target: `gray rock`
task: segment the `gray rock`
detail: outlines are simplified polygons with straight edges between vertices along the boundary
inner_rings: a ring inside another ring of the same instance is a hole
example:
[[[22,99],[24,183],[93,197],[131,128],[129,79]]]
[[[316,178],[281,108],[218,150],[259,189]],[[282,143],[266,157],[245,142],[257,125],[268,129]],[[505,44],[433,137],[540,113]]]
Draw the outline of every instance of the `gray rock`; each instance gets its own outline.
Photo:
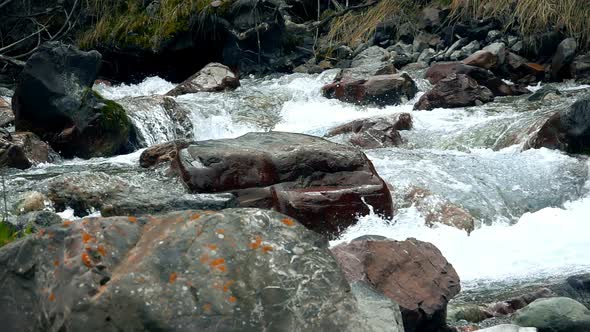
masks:
[[[527,326],[536,327],[541,332],[585,332],[590,331],[590,310],[580,303],[572,299],[563,297],[549,298],[539,299],[530,304],[516,313],[513,319],[514,323],[520,326]]]
[[[524,50],[524,45],[523,41],[519,40],[513,44],[510,48],[514,53],[521,54]]]
[[[48,211],[34,211],[36,212],[31,212],[18,216],[15,223],[18,228],[22,230],[28,227],[32,227],[33,232],[37,232],[41,229],[55,225],[59,224],[63,221],[60,216],[52,212]]]
[[[328,249],[328,242],[319,235],[306,229],[298,223],[276,212],[253,209],[229,209],[221,212],[193,211],[176,212],[161,216],[98,218],[91,218],[48,228],[43,235],[29,237],[0,248],[0,269],[4,286],[0,288],[0,298],[10,300],[0,301],[0,318],[6,331],[287,331],[379,331],[381,320],[375,326],[361,312],[346,280]]]
[[[497,60],[498,65],[503,65],[506,59],[506,46],[504,43],[500,42],[496,42],[489,45],[483,48],[484,51],[487,51],[497,56],[498,62]]]
[[[478,332],[537,332],[537,328],[527,327],[520,327],[516,325],[506,324],[501,324],[503,325],[499,325],[492,327],[484,329],[478,330]]]
[[[577,42],[575,38],[567,38],[561,42],[558,46],[555,54],[552,60],[551,70],[551,74],[553,79],[560,79],[562,75],[561,72],[565,67],[572,63],[575,57],[576,51],[578,46]]]
[[[371,46],[363,51],[354,58],[351,63],[351,68],[342,69],[340,73],[336,76],[335,81],[347,81],[366,80],[375,75],[384,75],[395,74],[397,71],[390,59],[390,53],[386,50],[377,46]]]
[[[486,40],[487,43],[491,43],[494,42],[499,39],[502,35],[502,33],[498,30],[490,30],[487,35]]]
[[[461,50],[457,50],[453,52],[449,57],[450,60],[455,61],[461,60],[465,58],[466,58],[466,54]]]
[[[231,90],[235,89],[240,86],[239,80],[236,74],[232,72],[230,68],[219,63],[210,63],[166,94],[169,96],[175,96],[192,93],[201,92],[211,92]]]
[[[413,52],[413,45],[409,44],[406,44],[402,42],[399,42],[394,45],[386,49],[391,52],[391,51],[395,52],[399,55],[403,55],[410,56]]]
[[[467,44],[469,40],[467,39],[469,38],[461,38],[454,43],[447,49],[445,53],[445,57],[446,59],[450,59],[452,54]]]
[[[433,57],[436,55],[436,51],[434,49],[430,48],[423,50],[422,52],[419,57],[418,56],[417,62],[422,62],[427,64],[431,64],[429,63],[432,62]]]
[[[516,36],[512,35],[508,35],[506,38],[507,46],[512,49],[512,48],[519,40],[520,39]]]
[[[386,50],[378,46],[371,46],[360,53],[356,56],[354,58],[351,63],[352,67],[356,67],[368,65],[372,65],[376,63],[387,61],[389,58],[389,52]]]
[[[375,329],[375,332],[387,331],[392,332],[404,332],[402,316],[400,310],[399,305],[376,290],[366,283],[364,282],[353,282],[351,286],[352,293],[357,300],[359,311],[366,317],[367,321],[371,322],[371,327]]]
[[[478,41],[474,40],[465,46],[461,48],[461,50],[464,56],[466,57],[474,53],[479,50],[480,50],[481,46],[481,45]]]
[[[530,96],[528,97],[528,101],[540,101],[545,100],[549,98],[552,98],[552,96],[557,96],[561,95],[561,92],[556,88],[550,85],[545,85],[540,89],[535,92]]]

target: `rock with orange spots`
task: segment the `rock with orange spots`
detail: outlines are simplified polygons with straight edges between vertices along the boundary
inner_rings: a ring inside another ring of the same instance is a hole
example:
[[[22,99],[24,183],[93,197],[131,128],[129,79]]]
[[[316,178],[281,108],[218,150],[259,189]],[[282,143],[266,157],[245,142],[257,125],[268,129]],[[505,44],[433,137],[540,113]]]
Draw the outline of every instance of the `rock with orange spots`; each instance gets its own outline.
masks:
[[[334,236],[356,222],[357,216],[369,213],[369,205],[373,207],[376,213],[389,217],[393,214],[391,195],[385,183],[376,172],[372,164],[364,153],[353,147],[337,144],[321,138],[300,134],[281,132],[268,132],[266,133],[249,133],[235,139],[212,140],[195,142],[185,149],[180,150],[173,165],[191,191],[199,193],[212,193],[229,192],[237,196],[239,206],[273,209],[292,217],[311,229],[329,236]]]
[[[401,332],[395,318],[400,315],[395,304],[376,294],[355,287],[351,288],[330,252],[325,238],[309,230],[294,220],[274,211],[254,209],[228,209],[218,212],[186,211],[157,216],[136,216],[131,223],[129,217],[94,218],[72,221],[65,228],[60,225],[0,248],[0,275],[2,279],[0,290],[0,317],[4,331],[238,331],[323,331],[378,332],[386,325],[391,332]]]
[[[331,249],[344,272],[349,282],[363,282],[367,283],[400,305],[404,324],[405,332],[434,332],[445,331],[446,327],[447,302],[460,292],[459,278],[451,264],[447,262],[440,252],[434,245],[414,239],[409,239],[405,241],[395,241],[379,236],[364,236],[347,243],[341,244]]]

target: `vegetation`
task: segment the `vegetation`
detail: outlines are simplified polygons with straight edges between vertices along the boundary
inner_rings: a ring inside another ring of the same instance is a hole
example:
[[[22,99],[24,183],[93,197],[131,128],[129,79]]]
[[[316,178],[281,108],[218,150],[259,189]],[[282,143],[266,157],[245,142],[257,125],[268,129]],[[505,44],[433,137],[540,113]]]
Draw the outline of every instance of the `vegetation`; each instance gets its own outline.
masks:
[[[567,34],[579,40],[581,44],[587,46],[590,36],[590,7],[587,0],[453,0],[451,5],[455,16],[484,17],[495,17],[505,24],[506,28],[516,27],[524,37],[529,37],[539,33],[545,32],[555,27],[564,29]]]
[[[142,0],[89,0],[89,9],[95,21],[92,28],[86,31],[80,36],[79,43],[82,48],[92,48],[98,45],[114,45],[156,50],[167,39],[190,29],[194,17],[204,13],[226,11],[231,4],[231,0],[216,1],[214,6],[211,0],[162,0],[156,5],[145,7]]]
[[[0,247],[1,247],[17,239],[18,237],[18,232],[14,229],[15,228],[2,220],[0,220]]]

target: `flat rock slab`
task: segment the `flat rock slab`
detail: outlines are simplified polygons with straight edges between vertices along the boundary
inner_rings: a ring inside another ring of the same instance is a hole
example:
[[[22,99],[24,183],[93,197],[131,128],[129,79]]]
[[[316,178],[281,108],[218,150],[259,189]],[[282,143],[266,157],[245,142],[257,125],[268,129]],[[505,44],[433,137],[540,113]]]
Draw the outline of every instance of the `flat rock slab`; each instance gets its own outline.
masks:
[[[212,140],[196,142],[181,150],[172,164],[192,192],[203,193],[231,192],[238,197],[239,206],[273,209],[297,219],[311,229],[329,236],[337,235],[347,227],[356,222],[358,215],[369,214],[369,204],[378,213],[388,217],[393,214],[391,195],[385,183],[377,174],[372,164],[362,152],[352,147],[334,143],[321,138],[301,134],[278,132],[250,133],[234,139]]]
[[[94,218],[64,222],[0,249],[0,278],[3,284],[0,290],[0,317],[5,331],[300,331],[379,331],[361,312],[346,280],[328,249],[326,240],[288,217],[272,211],[253,209],[229,209],[221,212],[193,211],[176,212],[161,216]]]

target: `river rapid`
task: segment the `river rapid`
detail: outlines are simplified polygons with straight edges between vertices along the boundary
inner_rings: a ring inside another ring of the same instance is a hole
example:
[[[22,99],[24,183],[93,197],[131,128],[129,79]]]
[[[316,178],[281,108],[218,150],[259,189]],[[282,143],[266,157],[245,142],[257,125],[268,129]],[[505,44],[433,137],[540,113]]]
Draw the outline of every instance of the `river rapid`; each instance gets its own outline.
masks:
[[[406,142],[400,147],[365,151],[384,180],[393,186],[394,203],[414,187],[430,191],[434,198],[450,202],[467,210],[476,220],[476,229],[468,235],[465,231],[443,225],[426,226],[424,214],[414,206],[399,206],[393,221],[385,220],[374,214],[359,216],[357,225],[347,229],[340,239],[333,241],[332,245],[364,235],[375,234],[399,240],[412,237],[435,244],[458,271],[464,290],[561,277],[588,270],[590,266],[590,160],[584,156],[571,156],[561,152],[545,149],[522,151],[521,146],[530,126],[555,110],[569,106],[590,87],[567,84],[554,85],[564,93],[560,97],[541,102],[528,102],[527,96],[498,98],[492,103],[477,107],[412,112],[413,104],[428,87],[420,72],[411,73],[421,91],[416,98],[402,105],[380,108],[351,105],[322,97],[320,91],[322,85],[332,80],[335,72],[329,71],[319,75],[296,74],[263,78],[246,78],[241,80],[241,87],[232,92],[191,94],[175,97],[176,102],[190,112],[191,124],[188,128],[191,139],[200,140],[236,137],[251,131],[287,131],[322,136],[332,127],[356,119],[411,111],[414,129],[400,132]],[[7,179],[10,205],[23,193],[46,185],[48,180],[61,174],[86,171],[103,172],[120,176],[136,186],[153,186],[165,190],[183,191],[179,183],[168,178],[162,172],[140,169],[138,161],[141,150],[128,155],[87,160],[77,159],[39,165],[26,171],[10,170]],[[142,133],[147,144],[161,143],[178,137],[178,131],[172,120],[163,114],[160,106],[147,102],[141,106],[150,110],[132,114],[133,121]],[[175,85],[156,77],[151,77],[136,85],[94,86],[105,97],[123,102],[129,98],[164,94]],[[69,209],[60,213],[63,217],[73,218],[73,212]]]

